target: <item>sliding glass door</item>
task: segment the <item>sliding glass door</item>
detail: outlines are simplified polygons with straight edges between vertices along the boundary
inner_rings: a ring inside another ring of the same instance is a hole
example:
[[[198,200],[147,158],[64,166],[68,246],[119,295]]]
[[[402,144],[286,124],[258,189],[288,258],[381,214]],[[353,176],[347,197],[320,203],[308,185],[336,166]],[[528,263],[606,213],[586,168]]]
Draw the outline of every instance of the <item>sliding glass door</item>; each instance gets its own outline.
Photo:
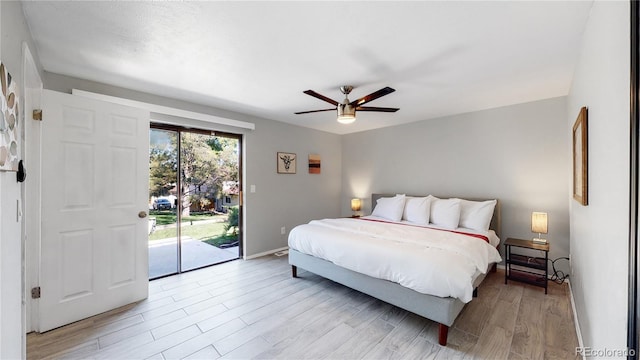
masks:
[[[223,134],[165,126],[153,125],[150,131],[150,180],[149,275],[151,279],[195,269],[239,258],[242,253],[240,241],[241,217],[241,174],[241,139],[239,135]]]
[[[154,278],[177,273],[179,269],[179,255],[177,203],[177,196],[176,185],[178,181],[178,163],[177,150],[179,135],[177,131],[150,129],[150,161],[149,214],[149,277]]]

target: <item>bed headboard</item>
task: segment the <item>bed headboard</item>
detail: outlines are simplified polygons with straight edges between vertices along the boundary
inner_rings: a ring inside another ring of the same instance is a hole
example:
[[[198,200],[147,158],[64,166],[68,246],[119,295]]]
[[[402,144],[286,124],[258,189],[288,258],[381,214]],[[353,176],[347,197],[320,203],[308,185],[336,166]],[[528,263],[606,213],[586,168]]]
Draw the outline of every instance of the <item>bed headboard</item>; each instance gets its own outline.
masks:
[[[501,205],[499,200],[495,198],[496,204],[493,215],[490,225],[490,229],[494,230],[499,238],[500,237],[501,231]],[[372,193],[371,198],[371,209],[373,210],[378,199],[382,197],[392,197],[396,194],[380,194]],[[459,198],[468,200],[473,201],[478,201],[495,200],[493,199],[469,198],[465,197],[453,196],[440,196],[432,195],[442,199],[453,198]],[[428,195],[408,195],[406,196],[419,197],[424,197]]]

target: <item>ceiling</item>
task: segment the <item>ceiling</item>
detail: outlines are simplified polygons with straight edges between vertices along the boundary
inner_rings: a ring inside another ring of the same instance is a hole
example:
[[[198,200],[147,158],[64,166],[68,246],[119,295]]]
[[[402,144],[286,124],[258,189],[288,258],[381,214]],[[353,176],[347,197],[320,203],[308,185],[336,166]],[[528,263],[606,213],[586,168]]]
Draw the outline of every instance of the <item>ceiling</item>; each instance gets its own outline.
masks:
[[[340,134],[349,133],[484,109],[566,95],[569,90],[580,47],[581,36],[592,5],[591,1],[490,2],[486,1],[370,2],[112,2],[48,1],[22,3],[43,68],[49,72],[72,76],[223,109]],[[360,112],[352,125],[338,124],[334,112],[293,115],[297,111],[331,108],[329,104],[304,94],[304,90],[311,89],[338,101],[342,100],[340,85],[355,85],[349,99],[354,100],[387,85],[397,91],[367,104],[378,107],[400,107],[397,113]]]

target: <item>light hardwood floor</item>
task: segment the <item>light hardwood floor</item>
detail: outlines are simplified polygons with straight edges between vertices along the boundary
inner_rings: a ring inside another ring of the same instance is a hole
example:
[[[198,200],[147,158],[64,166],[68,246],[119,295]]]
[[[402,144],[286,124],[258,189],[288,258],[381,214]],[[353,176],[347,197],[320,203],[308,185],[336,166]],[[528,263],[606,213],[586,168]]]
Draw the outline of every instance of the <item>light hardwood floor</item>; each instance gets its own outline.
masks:
[[[299,269],[299,278],[292,278],[286,257],[270,256],[248,261],[240,260],[151,282],[148,300],[120,308],[41,334],[30,333],[27,338],[27,359],[93,358],[98,359],[214,359],[218,358],[299,359],[419,359],[579,359],[575,354],[577,341],[567,285],[550,284],[549,294],[545,295],[543,289],[513,282],[504,285],[504,272],[491,273],[480,287],[478,296],[467,305],[450,330],[447,348],[437,344],[437,325],[433,322]]]

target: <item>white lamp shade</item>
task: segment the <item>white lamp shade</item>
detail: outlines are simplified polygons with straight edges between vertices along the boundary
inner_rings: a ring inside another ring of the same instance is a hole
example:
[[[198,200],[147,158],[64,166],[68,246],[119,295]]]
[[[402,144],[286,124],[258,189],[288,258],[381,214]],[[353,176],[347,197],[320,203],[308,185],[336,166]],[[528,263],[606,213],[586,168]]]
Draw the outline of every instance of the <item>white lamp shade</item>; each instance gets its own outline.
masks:
[[[532,212],[531,227],[531,231],[535,233],[542,233],[547,234],[548,228],[548,224],[547,213],[541,212]]]
[[[359,198],[355,198],[351,200],[351,207],[352,211],[360,211],[361,209],[361,201]]]

